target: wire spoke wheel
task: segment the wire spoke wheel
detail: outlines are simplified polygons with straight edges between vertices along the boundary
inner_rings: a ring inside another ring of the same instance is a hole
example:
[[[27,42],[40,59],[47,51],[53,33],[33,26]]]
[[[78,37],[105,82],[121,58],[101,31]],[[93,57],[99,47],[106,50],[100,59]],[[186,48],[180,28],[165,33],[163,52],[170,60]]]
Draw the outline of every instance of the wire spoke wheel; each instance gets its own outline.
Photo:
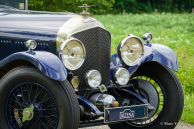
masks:
[[[33,83],[23,83],[19,85],[18,85],[13,89],[8,97],[8,100],[5,108],[6,110],[6,114],[9,125],[11,129],[57,129],[59,118],[59,114],[57,105],[54,97],[46,88],[39,84]]]
[[[144,119],[140,120],[136,120],[111,124],[108,126],[112,129],[165,129],[163,128],[173,129],[178,125],[173,123],[178,123],[181,117],[182,111],[183,113],[184,102],[183,91],[180,83],[173,71],[154,62],[149,63],[145,64],[141,67],[140,67],[134,75],[131,81],[134,85],[130,88],[132,90],[138,94],[143,98],[147,100],[149,104],[153,107],[155,107],[149,110],[148,111],[148,117]],[[165,126],[164,122],[170,122],[170,124]],[[176,110],[174,109],[176,106]]]
[[[141,126],[144,127],[149,125],[155,122],[159,116],[163,109],[165,104],[165,95],[162,88],[154,79],[144,76],[136,76],[138,77],[134,77],[133,79],[138,80],[143,80],[148,82],[153,86],[157,93],[158,105],[156,108],[155,106],[156,110],[153,115],[149,116],[148,119],[138,120],[128,122],[126,123],[134,126],[141,127]],[[142,91],[138,89],[140,91],[138,91],[142,96],[143,97],[147,99],[149,103],[149,100],[150,102],[148,95]]]

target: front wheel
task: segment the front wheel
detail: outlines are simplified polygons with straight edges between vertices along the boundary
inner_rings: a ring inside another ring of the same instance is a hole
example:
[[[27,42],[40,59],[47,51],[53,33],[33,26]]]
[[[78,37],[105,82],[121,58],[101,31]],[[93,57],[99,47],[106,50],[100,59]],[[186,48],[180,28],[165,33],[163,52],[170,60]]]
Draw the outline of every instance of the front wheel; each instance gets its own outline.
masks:
[[[8,73],[1,79],[0,84],[0,100],[1,104],[0,109],[0,121],[1,119],[0,129],[77,129],[79,121],[79,107],[77,99],[75,94],[68,81],[60,82],[55,81],[48,78],[43,75],[37,70],[33,68],[24,67],[20,67],[13,70]]]
[[[113,124],[109,125],[111,129],[174,129],[176,126],[181,117],[184,105],[183,93],[182,88],[179,82],[179,81],[172,71],[161,66],[154,64],[152,67],[151,64],[150,64],[139,69],[133,79],[139,81],[139,86],[137,89],[142,97],[144,97],[156,110],[149,113],[149,119],[130,121],[117,124]],[[146,85],[141,85],[143,84],[148,84]],[[145,87],[148,86],[150,87]]]

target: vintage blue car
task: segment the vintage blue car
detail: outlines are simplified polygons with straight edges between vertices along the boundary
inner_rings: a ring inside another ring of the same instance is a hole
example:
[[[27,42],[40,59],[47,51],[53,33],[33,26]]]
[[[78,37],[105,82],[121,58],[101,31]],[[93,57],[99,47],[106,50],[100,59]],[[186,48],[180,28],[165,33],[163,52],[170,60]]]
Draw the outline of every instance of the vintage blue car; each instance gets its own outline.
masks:
[[[118,52],[111,56],[111,35],[102,24],[95,19],[89,16],[87,4],[82,6],[83,11],[80,15],[71,13],[60,13],[31,11],[27,10],[28,5],[27,0],[24,3],[19,0],[0,0],[0,101],[0,129],[76,129],[84,127],[107,125],[112,129],[173,129],[180,119],[183,109],[184,101],[182,87],[174,72],[178,70],[178,64],[176,55],[169,47],[159,44],[151,44],[152,36],[149,32],[143,36],[143,41],[135,35],[130,34],[123,39],[118,47]]]

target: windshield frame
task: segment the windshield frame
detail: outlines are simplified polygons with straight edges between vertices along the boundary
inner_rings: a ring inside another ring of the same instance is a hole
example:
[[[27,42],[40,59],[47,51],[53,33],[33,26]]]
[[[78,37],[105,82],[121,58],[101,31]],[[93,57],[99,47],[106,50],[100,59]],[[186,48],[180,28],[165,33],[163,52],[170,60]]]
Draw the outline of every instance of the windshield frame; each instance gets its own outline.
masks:
[[[3,1],[0,0],[0,6],[1,10],[2,8],[6,10],[28,10],[28,0],[15,0],[14,2],[11,0],[10,1],[6,0],[1,0]]]
[[[0,3],[0,7],[2,10],[2,8],[6,10],[8,9],[9,10],[20,10],[11,6],[5,5],[1,5]]]

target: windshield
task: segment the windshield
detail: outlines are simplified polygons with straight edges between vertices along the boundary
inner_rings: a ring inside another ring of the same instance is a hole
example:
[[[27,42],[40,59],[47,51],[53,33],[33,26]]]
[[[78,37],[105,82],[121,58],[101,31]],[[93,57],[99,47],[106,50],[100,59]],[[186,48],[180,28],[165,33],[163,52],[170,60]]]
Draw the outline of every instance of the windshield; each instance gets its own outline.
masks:
[[[26,0],[0,0],[0,8],[2,8],[9,9],[10,6],[10,9],[14,9],[12,8],[20,9],[24,9],[24,1]]]

